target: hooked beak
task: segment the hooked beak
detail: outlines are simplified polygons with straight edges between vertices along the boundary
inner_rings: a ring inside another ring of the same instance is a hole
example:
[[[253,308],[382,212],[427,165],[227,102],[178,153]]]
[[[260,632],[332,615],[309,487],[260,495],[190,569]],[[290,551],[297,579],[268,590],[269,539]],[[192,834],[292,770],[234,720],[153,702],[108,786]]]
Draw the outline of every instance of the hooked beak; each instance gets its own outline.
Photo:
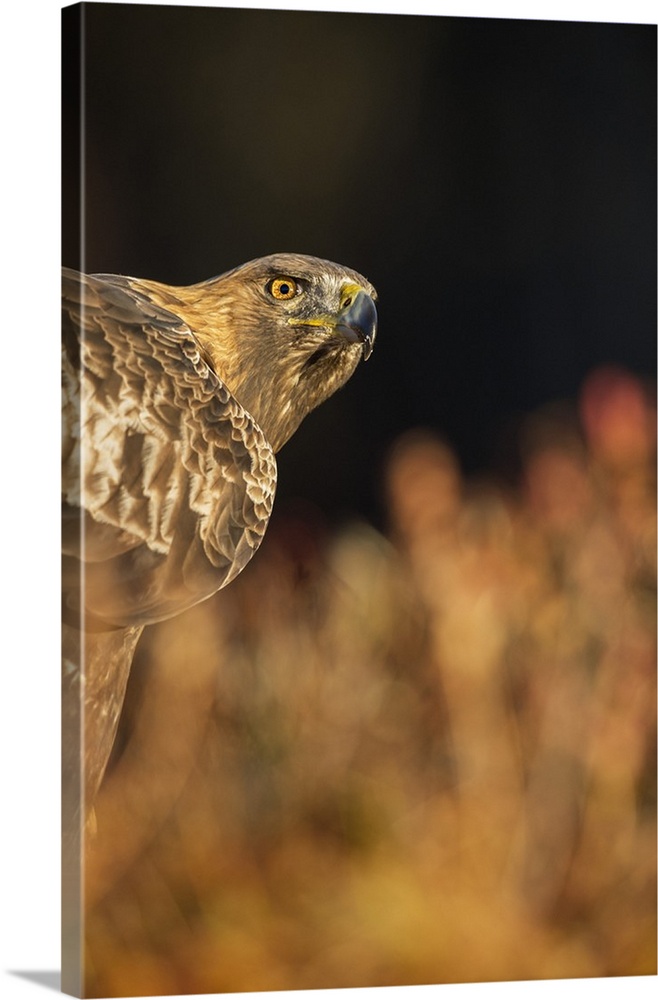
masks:
[[[367,292],[356,285],[348,285],[343,289],[342,300],[342,306],[337,318],[335,329],[350,343],[361,343],[364,361],[368,359],[372,353],[377,329],[377,311],[373,300]]]

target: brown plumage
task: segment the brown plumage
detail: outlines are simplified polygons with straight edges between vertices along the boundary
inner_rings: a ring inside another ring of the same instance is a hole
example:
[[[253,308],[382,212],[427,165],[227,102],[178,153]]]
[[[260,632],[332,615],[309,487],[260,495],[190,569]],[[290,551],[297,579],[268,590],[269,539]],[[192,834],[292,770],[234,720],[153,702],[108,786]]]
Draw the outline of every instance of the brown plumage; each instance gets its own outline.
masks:
[[[240,573],[260,544],[270,517],[276,484],[275,455],[307,413],[340,387],[372,350],[376,329],[375,291],[362,276],[337,264],[297,254],[274,254],[193,286],[179,287],[114,275],[83,275],[65,269],[63,277],[63,625],[65,814],[71,815],[83,794],[89,807],[100,783],[114,740],[135,645],[144,626],[176,614],[213,594]]]

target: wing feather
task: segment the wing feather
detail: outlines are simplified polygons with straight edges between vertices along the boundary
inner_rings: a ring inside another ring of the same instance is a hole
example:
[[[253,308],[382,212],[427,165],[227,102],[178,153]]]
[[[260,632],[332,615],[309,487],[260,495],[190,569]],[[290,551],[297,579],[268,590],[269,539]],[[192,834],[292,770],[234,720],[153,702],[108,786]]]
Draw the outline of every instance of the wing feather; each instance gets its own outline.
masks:
[[[276,479],[275,456],[257,424],[236,400],[210,366],[189,327],[177,315],[149,301],[148,294],[129,279],[107,276],[86,276],[65,269],[63,280],[63,471],[65,582],[76,579],[76,560],[84,562],[84,605],[94,616],[113,625],[142,625],[173,615],[209,596],[232,579],[246,564],[263,537],[272,508]],[[76,610],[81,596],[72,585],[65,599]]]

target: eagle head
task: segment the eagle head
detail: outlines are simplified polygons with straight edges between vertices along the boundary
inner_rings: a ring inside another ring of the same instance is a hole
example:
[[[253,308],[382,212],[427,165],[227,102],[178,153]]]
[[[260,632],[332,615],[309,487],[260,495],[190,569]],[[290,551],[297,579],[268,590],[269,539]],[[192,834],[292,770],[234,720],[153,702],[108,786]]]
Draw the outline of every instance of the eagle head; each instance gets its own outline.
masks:
[[[219,276],[177,291],[186,293],[177,311],[192,328],[216,373],[263,430],[275,453],[289,439],[305,416],[346,382],[361,360],[371,355],[377,329],[376,292],[370,282],[357,272],[330,261],[293,253],[278,253],[251,261]]]

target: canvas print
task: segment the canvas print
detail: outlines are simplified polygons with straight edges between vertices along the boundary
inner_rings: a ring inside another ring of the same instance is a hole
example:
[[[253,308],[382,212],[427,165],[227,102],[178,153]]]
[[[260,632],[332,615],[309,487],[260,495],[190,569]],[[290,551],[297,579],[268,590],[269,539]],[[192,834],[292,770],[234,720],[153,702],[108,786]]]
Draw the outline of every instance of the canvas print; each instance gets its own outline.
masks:
[[[76,997],[112,997],[656,975],[656,355],[656,26],[646,25],[82,2],[63,9],[62,482],[62,987]]]

